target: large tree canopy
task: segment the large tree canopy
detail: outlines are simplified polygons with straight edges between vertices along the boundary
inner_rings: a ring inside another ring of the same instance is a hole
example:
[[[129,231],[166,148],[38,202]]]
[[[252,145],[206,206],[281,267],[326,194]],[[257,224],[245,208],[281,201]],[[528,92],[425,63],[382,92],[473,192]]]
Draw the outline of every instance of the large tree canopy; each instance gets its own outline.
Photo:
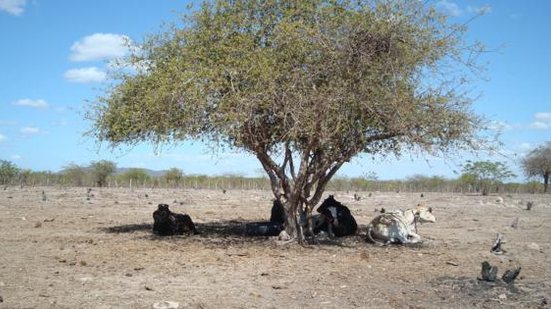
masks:
[[[209,1],[185,20],[183,24],[146,39],[126,61],[133,66],[133,70],[124,69],[118,72],[116,81],[88,114],[94,123],[92,132],[99,141],[107,141],[114,146],[141,142],[166,143],[190,139],[242,149],[255,155],[270,178],[274,195],[283,201],[290,216],[288,227],[292,233],[297,214],[309,213],[319,201],[327,183],[340,167],[358,154],[399,154],[406,150],[419,149],[431,152],[444,152],[462,147],[473,147],[480,120],[470,109],[470,101],[464,94],[464,84],[480,51],[477,44],[469,45],[463,38],[465,26],[451,24],[433,8],[420,1],[338,1],[322,0],[288,1],[275,0],[255,1]]]
[[[551,175],[551,140],[543,145],[540,146],[530,152],[526,156],[522,161],[522,167],[524,172],[526,176],[531,177],[543,177],[544,193],[546,193],[548,189],[549,179]]]

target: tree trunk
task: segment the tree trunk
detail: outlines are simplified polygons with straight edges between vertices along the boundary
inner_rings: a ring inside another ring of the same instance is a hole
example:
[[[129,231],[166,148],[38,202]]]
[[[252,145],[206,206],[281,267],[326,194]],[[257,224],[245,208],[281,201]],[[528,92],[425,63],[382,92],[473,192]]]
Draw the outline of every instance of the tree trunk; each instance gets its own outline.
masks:
[[[284,206],[286,214],[286,231],[292,238],[297,239],[300,244],[305,244],[304,225],[304,221],[302,218],[305,214],[301,200],[297,197],[292,197],[284,203]]]
[[[548,188],[549,180],[550,173],[549,175],[549,173],[545,173],[544,176],[544,193],[546,193]]]
[[[489,193],[489,186],[483,186],[482,190],[482,194],[483,196],[487,196]]]

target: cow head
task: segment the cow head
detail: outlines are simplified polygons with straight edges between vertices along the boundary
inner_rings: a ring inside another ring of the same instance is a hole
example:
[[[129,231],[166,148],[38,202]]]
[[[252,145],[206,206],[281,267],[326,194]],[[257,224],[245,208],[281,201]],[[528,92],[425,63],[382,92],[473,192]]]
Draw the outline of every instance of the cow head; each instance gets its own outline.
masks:
[[[325,216],[326,220],[330,223],[337,223],[333,221],[338,218],[337,217],[337,208],[340,204],[339,202],[335,200],[333,195],[330,195],[329,197],[324,200],[322,204],[318,207],[317,211],[323,215]]]
[[[169,211],[169,205],[165,204],[159,204],[158,206],[158,210],[161,211]]]
[[[415,216],[418,221],[418,222],[425,223],[432,223],[436,222],[436,219],[432,212],[432,207],[427,207],[421,204],[418,204],[415,210]]]

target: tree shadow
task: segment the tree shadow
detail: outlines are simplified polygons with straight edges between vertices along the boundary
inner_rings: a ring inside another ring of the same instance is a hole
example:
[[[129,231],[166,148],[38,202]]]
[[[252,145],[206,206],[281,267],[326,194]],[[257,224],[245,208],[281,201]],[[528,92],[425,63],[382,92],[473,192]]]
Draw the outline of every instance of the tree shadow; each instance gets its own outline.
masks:
[[[153,224],[143,223],[141,224],[132,224],[120,225],[103,228],[99,229],[106,233],[120,234],[123,233],[131,233],[145,231],[151,231]]]
[[[198,232],[194,237],[207,238],[220,238],[237,237],[250,239],[251,237],[245,235],[245,225],[250,221],[241,221],[230,220],[226,221],[219,221],[203,223],[196,223],[195,225]],[[141,223],[139,224],[128,224],[105,227],[100,229],[103,233],[118,234],[122,234],[140,232],[149,232],[154,235],[152,231],[153,224],[149,223]],[[160,238],[165,238],[161,236],[157,236]]]
[[[185,239],[192,241],[199,241],[206,245],[224,246],[229,245],[264,245],[271,240],[271,236],[252,236],[246,234],[246,225],[250,223],[255,223],[259,221],[241,220],[226,220],[222,221],[218,221],[199,223],[195,223],[198,234],[189,234],[169,236],[161,236],[155,235],[152,231],[153,223],[128,224],[111,226],[101,228],[100,231],[111,234],[120,234],[145,233],[145,235],[141,235],[142,238],[150,240],[168,240],[181,241]],[[358,232],[354,235],[332,239],[320,238],[310,239],[309,244],[315,247],[329,247],[333,246],[340,247],[357,247],[365,243],[364,236]]]

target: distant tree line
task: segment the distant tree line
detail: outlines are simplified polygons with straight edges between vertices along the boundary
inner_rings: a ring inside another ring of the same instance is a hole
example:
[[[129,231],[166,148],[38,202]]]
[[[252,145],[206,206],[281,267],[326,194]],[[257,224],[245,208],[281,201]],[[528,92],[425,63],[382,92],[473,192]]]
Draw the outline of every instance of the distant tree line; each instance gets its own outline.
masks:
[[[10,161],[0,160],[0,184],[4,186],[62,186],[95,187],[160,188],[204,189],[225,190],[248,190],[252,189],[261,190],[270,190],[270,181],[265,177],[247,177],[235,174],[228,174],[220,176],[196,175],[186,175],[180,168],[172,168],[155,177],[144,168],[133,168],[117,170],[116,163],[107,160],[93,161],[87,166],[72,163],[65,166],[61,171],[56,173],[49,171],[35,171],[19,168]],[[333,191],[374,192],[378,191],[387,192],[438,192],[461,193],[478,193],[484,195],[491,193],[544,193],[547,187],[536,181],[529,181],[524,183],[508,182],[504,180],[515,176],[503,162],[479,161],[467,161],[463,168],[460,176],[454,179],[437,176],[414,175],[402,180],[379,180],[373,172],[361,177],[334,177],[326,188]],[[536,175],[534,166],[526,164],[530,169],[526,171],[527,176],[535,176],[545,175],[545,169],[540,173]],[[530,154],[524,162],[535,155]]]

